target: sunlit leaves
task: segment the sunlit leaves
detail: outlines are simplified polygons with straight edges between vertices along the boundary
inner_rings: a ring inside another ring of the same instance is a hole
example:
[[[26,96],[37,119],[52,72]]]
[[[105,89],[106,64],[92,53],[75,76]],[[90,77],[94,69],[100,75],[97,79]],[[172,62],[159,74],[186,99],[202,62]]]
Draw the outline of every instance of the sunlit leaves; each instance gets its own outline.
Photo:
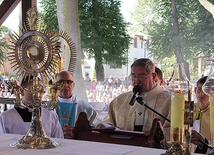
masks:
[[[2,64],[5,59],[5,53],[4,52],[7,46],[7,43],[6,38],[5,38],[9,31],[7,27],[3,26],[0,26],[0,64]]]

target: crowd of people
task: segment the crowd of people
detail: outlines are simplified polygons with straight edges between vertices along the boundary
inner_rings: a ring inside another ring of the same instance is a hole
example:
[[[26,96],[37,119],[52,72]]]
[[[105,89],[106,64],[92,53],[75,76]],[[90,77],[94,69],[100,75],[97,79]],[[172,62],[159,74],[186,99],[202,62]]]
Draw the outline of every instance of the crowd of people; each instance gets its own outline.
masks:
[[[91,80],[90,78],[85,79],[86,89],[86,93],[88,98],[88,102],[94,102],[109,103],[117,96],[128,91],[131,91],[133,87],[132,88],[131,80],[129,77],[125,77],[124,79],[115,78],[111,76],[109,78],[101,82],[101,81],[96,82],[95,80]]]
[[[126,92],[134,90],[133,89],[133,88],[131,76],[125,76],[125,77],[121,79],[116,77],[111,76],[103,81],[99,81],[91,80],[87,74],[85,79],[86,89],[86,93],[88,98],[88,102],[94,102],[109,103],[115,98],[119,95]],[[156,67],[155,68],[155,72],[157,73],[157,77],[154,80],[160,84],[160,86],[164,88],[166,85],[166,81],[164,80],[164,76],[162,71],[160,68]]]
[[[15,91],[7,84],[2,81],[0,81],[0,97],[9,98],[14,98],[15,96]]]
[[[7,81],[2,81],[1,79],[0,84],[0,98],[16,98],[15,90],[10,87],[6,82]],[[6,110],[11,108],[13,105],[0,104],[0,113]]]

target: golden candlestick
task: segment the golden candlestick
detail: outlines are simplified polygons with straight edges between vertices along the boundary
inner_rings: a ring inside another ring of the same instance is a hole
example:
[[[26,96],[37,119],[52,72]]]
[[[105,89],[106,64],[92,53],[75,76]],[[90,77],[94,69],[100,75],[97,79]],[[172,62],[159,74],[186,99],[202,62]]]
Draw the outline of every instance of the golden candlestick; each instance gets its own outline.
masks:
[[[174,155],[178,154],[180,155],[184,154],[183,142],[184,138],[184,119],[185,103],[185,99],[189,89],[189,82],[187,78],[185,73],[183,64],[182,63],[178,63],[173,65],[173,72],[171,78],[170,77],[171,80],[168,85],[168,89],[171,93],[171,116],[170,135],[170,141],[171,147],[166,151],[166,155]]]

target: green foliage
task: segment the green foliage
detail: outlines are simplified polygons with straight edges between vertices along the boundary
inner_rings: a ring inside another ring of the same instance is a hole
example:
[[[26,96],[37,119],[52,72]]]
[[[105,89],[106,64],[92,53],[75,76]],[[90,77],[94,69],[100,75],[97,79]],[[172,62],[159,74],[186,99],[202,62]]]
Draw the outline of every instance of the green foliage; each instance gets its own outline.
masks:
[[[7,46],[7,42],[5,40],[5,36],[8,34],[9,30],[8,28],[4,26],[0,26],[0,64],[3,64],[4,59],[5,61],[5,56],[4,52]]]
[[[90,58],[94,58],[96,62],[95,68],[96,72],[97,80],[101,80],[104,78],[103,69],[103,64],[115,64],[115,66],[119,66],[127,64],[127,58],[128,50],[130,42],[130,38],[126,30],[127,23],[125,23],[121,13],[120,12],[120,0],[78,0],[79,10],[78,11],[80,23],[81,43],[82,49],[85,55],[86,55]],[[41,6],[43,10],[41,12],[42,23],[46,26],[46,28],[54,30],[58,28],[56,13],[56,4],[55,0],[41,0]]]
[[[173,65],[176,61],[176,58],[174,54],[173,56],[169,58],[167,57],[164,58],[161,65],[161,70],[162,70],[164,75],[164,79],[168,79],[171,75],[172,73],[173,67],[172,63]]]
[[[96,61],[100,61],[106,64],[114,64],[121,65],[127,63],[127,55],[130,39],[126,32],[126,24],[123,19],[122,15],[119,8],[120,6],[120,1],[114,0],[95,0],[91,1],[85,0],[79,0],[79,10],[80,26],[81,34],[82,48],[85,53],[91,58],[95,58]]]
[[[192,33],[194,34],[189,42],[189,43],[194,45],[193,48],[196,53],[195,54],[196,57],[201,57],[201,56],[210,58],[212,56],[214,45],[214,36],[212,35],[214,32],[214,23],[213,16],[202,6],[198,3],[194,8],[195,10],[195,17],[198,17],[195,19],[197,19],[192,27]],[[208,0],[213,4],[214,4],[214,0]],[[201,11],[198,11],[199,10]]]
[[[176,0],[176,7],[178,15],[179,33],[179,39],[181,43],[181,51],[183,56],[185,60],[190,63],[190,70],[192,75],[195,75],[194,70],[196,70],[194,66],[199,57],[211,57],[214,46],[214,36],[212,35],[214,32],[214,21],[212,15],[197,1],[192,0],[188,1],[184,0]],[[149,49],[152,53],[155,58],[162,63],[165,59],[163,58],[171,58],[174,54],[175,56],[174,49],[173,37],[175,40],[175,36],[173,28],[173,22],[171,5],[172,1],[158,0],[160,1],[152,0],[138,0],[137,3],[136,8],[132,14],[132,18],[136,21],[133,22],[135,26],[132,26],[132,31],[136,31],[139,30],[145,33],[145,32],[150,36],[150,40]],[[214,4],[214,0],[209,0],[210,2]]]
[[[58,30],[57,13],[57,11],[56,0],[44,0],[40,1],[41,8],[42,8],[39,15],[40,17],[41,22],[41,26],[45,28],[46,30],[50,31],[55,30],[53,31]]]

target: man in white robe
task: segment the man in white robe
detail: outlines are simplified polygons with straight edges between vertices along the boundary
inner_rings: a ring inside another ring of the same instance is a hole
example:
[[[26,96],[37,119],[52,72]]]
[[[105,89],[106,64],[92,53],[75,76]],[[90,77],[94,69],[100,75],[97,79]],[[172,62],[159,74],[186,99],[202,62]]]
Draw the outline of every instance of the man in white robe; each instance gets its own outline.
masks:
[[[58,92],[59,96],[58,97],[58,104],[60,108],[57,110],[56,111],[59,117],[60,123],[62,127],[64,135],[65,138],[72,139],[74,135],[73,134],[73,129],[80,113],[81,112],[85,112],[87,116],[87,118],[89,122],[91,127],[94,127],[95,125],[95,121],[97,114],[97,113],[90,104],[79,99],[73,94],[73,91],[75,84],[73,75],[70,72],[66,71],[62,71],[56,75],[56,80],[54,80],[62,85],[62,87]]]
[[[146,132],[150,131],[154,119],[159,118],[164,128],[165,142],[169,140],[169,133],[170,125],[169,121],[170,115],[171,100],[171,96],[169,92],[161,88],[160,85],[155,82],[155,79],[157,75],[155,72],[155,66],[153,62],[149,59],[145,58],[142,58],[135,61],[131,66],[131,73],[132,85],[134,86],[138,85],[142,88],[142,92],[137,96],[142,97],[144,104],[147,104],[151,108],[161,114],[164,118],[156,114],[152,111],[139,103],[135,100],[133,107],[128,103],[131,101],[133,94],[132,92],[128,92],[120,95],[117,97],[110,103],[108,113],[103,121],[106,123],[114,126],[124,130],[138,131],[142,131]],[[102,128],[101,124],[98,124],[97,128]],[[166,117],[168,121],[165,119]]]
[[[30,128],[31,121],[32,115],[32,109],[28,107],[25,107],[26,104],[31,102],[33,97],[33,95],[30,91],[30,87],[31,87],[33,83],[32,78],[29,82],[27,77],[24,81],[24,78],[21,83],[21,92],[22,98],[21,100],[23,107],[15,107],[2,113],[0,116],[0,133],[4,133],[19,134],[23,135],[27,134],[27,133]],[[41,108],[41,119],[42,125],[47,136],[55,138],[64,138],[63,132],[62,131],[57,114],[53,111],[48,111],[47,109]],[[40,101],[42,98],[44,90],[42,89],[38,94]],[[42,85],[42,83],[39,79],[39,84]]]

